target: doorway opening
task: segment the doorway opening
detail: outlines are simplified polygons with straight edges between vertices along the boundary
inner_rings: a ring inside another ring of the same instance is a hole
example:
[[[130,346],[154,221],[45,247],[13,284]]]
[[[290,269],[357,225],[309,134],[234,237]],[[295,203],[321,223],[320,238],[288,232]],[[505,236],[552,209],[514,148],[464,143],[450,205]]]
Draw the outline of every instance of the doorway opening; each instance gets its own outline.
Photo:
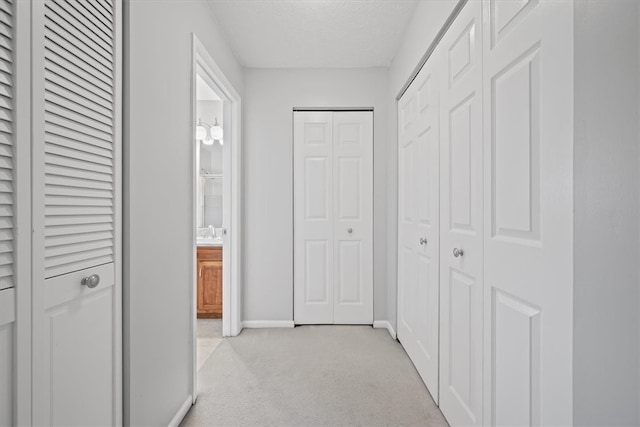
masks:
[[[240,178],[241,174],[240,143],[240,97],[198,39],[193,34],[192,111],[193,132],[192,137],[192,201],[191,205],[193,226],[193,266],[191,282],[192,306],[192,340],[191,345],[193,373],[193,402],[197,397],[198,371],[204,366],[224,337],[238,335],[241,330],[240,303]]]

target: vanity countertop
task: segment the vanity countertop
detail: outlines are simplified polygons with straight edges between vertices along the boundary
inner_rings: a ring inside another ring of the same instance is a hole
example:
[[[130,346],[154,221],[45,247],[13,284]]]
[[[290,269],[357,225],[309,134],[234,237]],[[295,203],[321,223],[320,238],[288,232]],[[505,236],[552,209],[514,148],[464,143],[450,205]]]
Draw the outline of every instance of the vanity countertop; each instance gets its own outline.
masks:
[[[223,243],[222,239],[197,239],[197,245],[198,247],[203,246],[215,246],[220,247],[224,244]]]

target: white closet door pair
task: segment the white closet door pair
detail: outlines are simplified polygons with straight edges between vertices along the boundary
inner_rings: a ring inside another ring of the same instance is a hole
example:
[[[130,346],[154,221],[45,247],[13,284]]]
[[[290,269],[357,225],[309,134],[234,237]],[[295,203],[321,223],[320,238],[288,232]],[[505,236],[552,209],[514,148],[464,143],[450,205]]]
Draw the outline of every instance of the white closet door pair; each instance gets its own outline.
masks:
[[[571,101],[562,97],[562,89],[572,84],[572,3],[555,2],[469,1],[456,17],[428,62],[399,102],[399,214],[398,335],[450,425],[570,425],[572,416],[571,311],[572,302],[570,205],[572,188],[566,185],[567,166],[572,163],[571,138],[566,135],[572,118]],[[431,271],[436,269],[429,241],[423,248],[416,245],[425,235],[429,210],[421,210],[429,201],[439,205],[440,244],[439,259],[439,286],[432,285]],[[434,157],[415,160],[420,154],[420,135],[433,131],[439,121],[439,175],[426,173],[427,168],[433,168]],[[427,113],[430,99],[439,99],[439,119],[433,121]],[[424,87],[435,74],[439,74],[438,97]],[[434,329],[436,312],[439,319],[439,350],[433,351]],[[425,194],[439,178],[439,198]],[[439,312],[431,301],[439,288]],[[425,191],[421,199],[419,187]]]
[[[294,320],[296,324],[371,324],[373,320],[373,154],[373,113],[369,111],[313,112],[296,111],[294,115]]]

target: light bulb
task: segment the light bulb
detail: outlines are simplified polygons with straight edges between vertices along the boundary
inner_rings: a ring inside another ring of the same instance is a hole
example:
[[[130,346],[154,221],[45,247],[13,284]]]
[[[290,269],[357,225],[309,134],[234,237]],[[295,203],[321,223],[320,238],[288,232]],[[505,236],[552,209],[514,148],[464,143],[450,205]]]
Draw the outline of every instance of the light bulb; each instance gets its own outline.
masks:
[[[218,124],[217,118],[215,118],[215,125],[210,128],[210,132],[212,139],[216,140],[220,140],[223,139],[223,128],[220,126]]]
[[[196,128],[196,139],[199,140],[204,140],[206,137],[207,133],[207,129],[202,125],[198,125]]]
[[[222,127],[218,126],[214,126],[210,128],[211,137],[215,140],[221,140],[223,137],[223,131]]]

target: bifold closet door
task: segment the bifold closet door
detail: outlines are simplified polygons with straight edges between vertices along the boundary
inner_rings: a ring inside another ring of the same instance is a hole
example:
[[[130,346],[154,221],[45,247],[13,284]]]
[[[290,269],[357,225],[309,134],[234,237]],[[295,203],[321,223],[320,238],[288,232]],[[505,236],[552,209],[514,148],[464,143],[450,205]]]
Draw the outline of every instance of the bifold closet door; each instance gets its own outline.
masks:
[[[483,8],[489,23],[484,29],[483,45],[485,190],[484,195],[485,250],[484,333],[484,424],[500,426],[531,425],[572,425],[572,317],[573,291],[572,222],[573,106],[573,2],[537,2],[486,1]]]
[[[33,2],[32,54],[33,72],[32,78],[33,144],[32,174],[33,244],[33,425],[102,426],[122,424],[121,303],[120,226],[121,150],[120,124],[121,86],[121,2],[117,0],[44,0]]]
[[[333,112],[294,112],[294,273],[294,319],[297,324],[333,323],[333,277],[334,259],[333,236],[333,222],[334,200],[332,196],[333,182]]]
[[[397,336],[425,383],[435,401],[438,403],[439,330],[439,128],[438,61],[429,60],[399,101],[399,159],[398,308]]]
[[[18,235],[16,227],[17,223],[17,194],[16,189],[17,169],[27,165],[23,162],[18,164],[16,153],[18,147],[16,137],[16,98],[23,95],[16,87],[16,76],[28,75],[28,71],[16,69],[17,58],[16,50],[17,27],[28,23],[28,14],[23,14],[17,19],[17,5],[12,1],[0,0],[0,426],[16,425],[17,415],[14,411],[18,406],[16,389],[23,386],[16,384],[17,354],[16,350],[17,336],[16,319],[17,245]],[[22,279],[19,286],[29,286],[28,280]],[[27,120],[27,116],[20,116],[18,120]],[[28,239],[29,233],[25,228],[24,234]],[[21,191],[28,192],[26,185]],[[28,144],[28,138],[21,141]],[[28,53],[21,51],[20,55]]]
[[[296,324],[371,324],[373,320],[373,154],[373,113],[353,111],[329,112],[294,112],[294,320]]]
[[[482,90],[482,4],[478,1],[468,1],[443,38],[439,50],[441,69],[440,101],[441,109],[441,194],[440,291],[440,408],[452,426],[480,425],[483,421],[482,371],[483,281],[483,175]]]

